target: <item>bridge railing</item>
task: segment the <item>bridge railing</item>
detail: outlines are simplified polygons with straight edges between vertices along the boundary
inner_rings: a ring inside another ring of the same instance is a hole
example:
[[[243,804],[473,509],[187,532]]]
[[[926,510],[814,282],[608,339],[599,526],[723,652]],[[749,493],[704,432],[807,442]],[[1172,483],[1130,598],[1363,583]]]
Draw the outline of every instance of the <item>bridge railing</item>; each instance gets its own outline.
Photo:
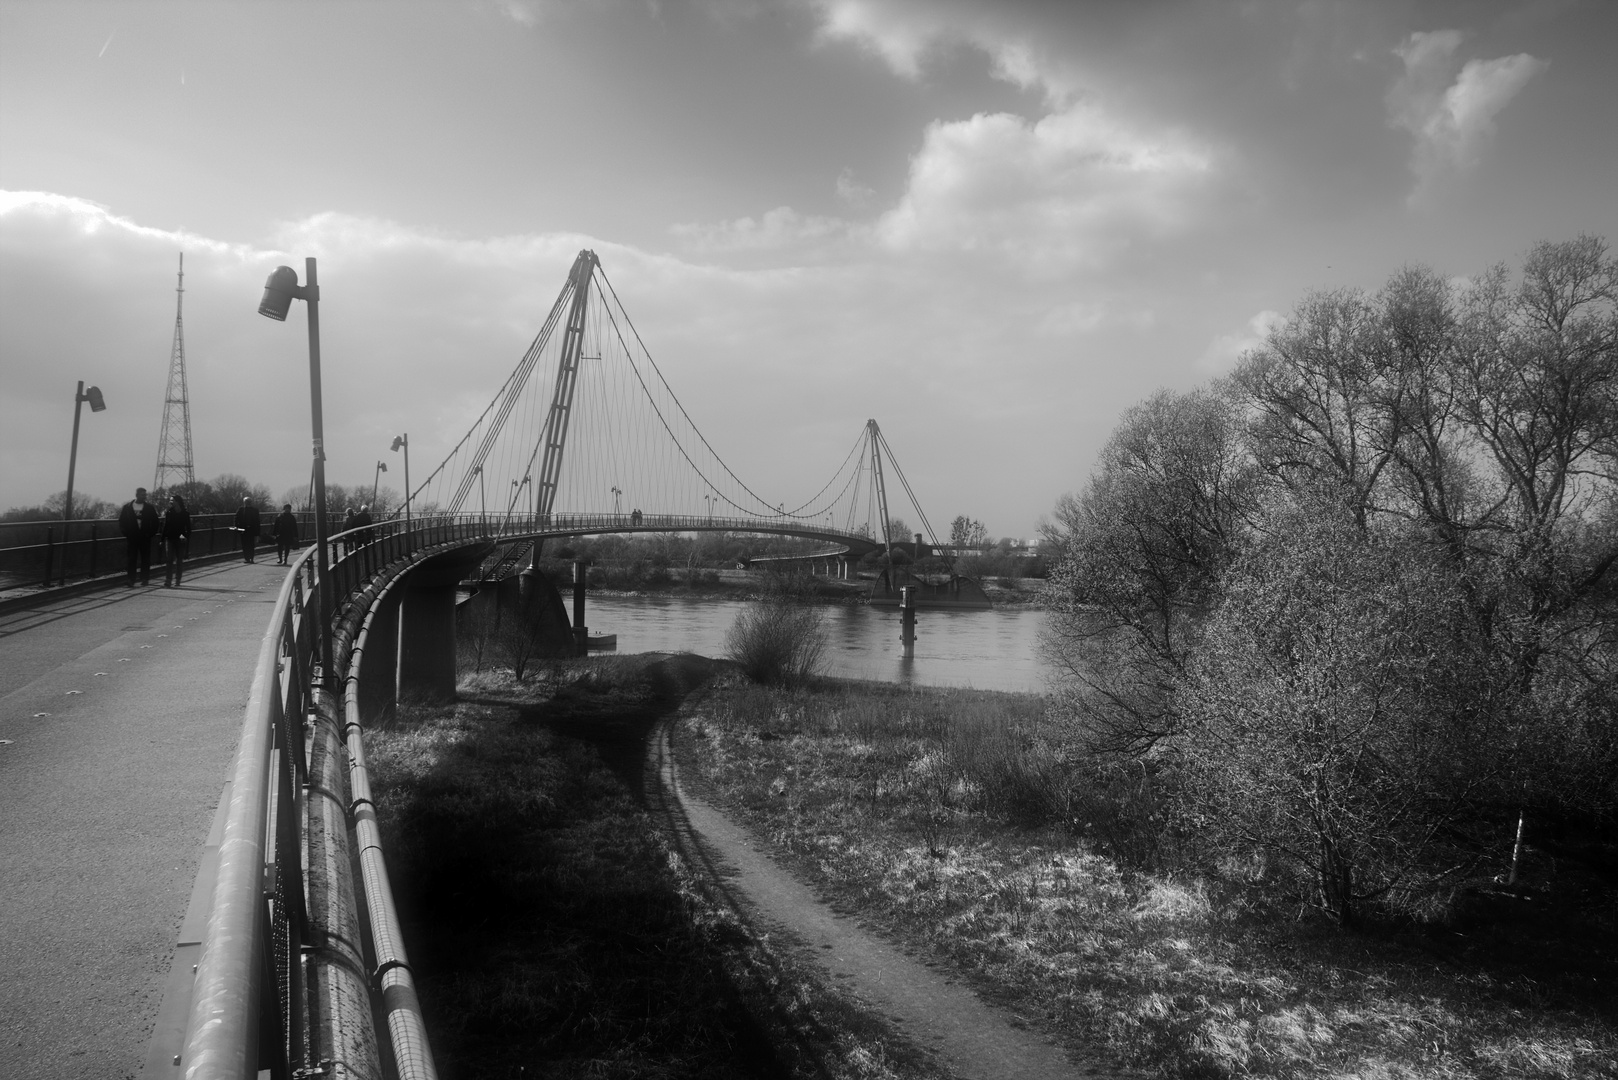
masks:
[[[0,577],[12,584],[49,587],[121,572],[125,565],[126,544],[115,518],[14,522],[0,522]],[[234,514],[193,514],[188,557],[193,558],[237,551],[240,537],[233,529]],[[313,535],[313,513],[298,513],[300,534],[306,540]],[[163,558],[154,541],[153,561],[160,564]]]
[[[280,590],[260,650],[237,751],[209,915],[196,974],[184,1049],[179,1060],[183,1076],[250,1080],[265,1070],[278,1080],[290,1080],[300,1070],[318,1067],[309,1054],[314,1041],[305,978],[305,953],[310,924],[305,905],[303,818],[308,768],[308,718],[334,702],[322,699],[319,683],[337,686],[336,666],[322,663],[318,625],[320,570],[312,548],[294,560]],[[487,529],[474,518],[431,517],[411,523],[387,522],[333,537],[333,565],[327,570],[336,611],[384,570],[422,554],[484,538]],[[378,905],[391,910],[391,898]]]

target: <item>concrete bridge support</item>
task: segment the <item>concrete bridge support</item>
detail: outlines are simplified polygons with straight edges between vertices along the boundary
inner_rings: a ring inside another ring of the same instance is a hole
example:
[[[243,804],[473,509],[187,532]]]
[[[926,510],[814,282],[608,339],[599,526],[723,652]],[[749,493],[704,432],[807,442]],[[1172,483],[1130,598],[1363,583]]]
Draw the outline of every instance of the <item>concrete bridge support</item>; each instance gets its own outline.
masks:
[[[389,712],[397,699],[399,664],[399,616],[404,588],[402,584],[387,592],[375,606],[367,647],[361,657],[357,693],[361,723],[368,727],[377,722]]]
[[[418,697],[433,700],[450,700],[455,696],[457,669],[456,608],[458,584],[477,568],[485,551],[481,547],[450,552],[428,559],[409,573],[396,591],[400,594],[397,616],[397,655],[396,698]]]

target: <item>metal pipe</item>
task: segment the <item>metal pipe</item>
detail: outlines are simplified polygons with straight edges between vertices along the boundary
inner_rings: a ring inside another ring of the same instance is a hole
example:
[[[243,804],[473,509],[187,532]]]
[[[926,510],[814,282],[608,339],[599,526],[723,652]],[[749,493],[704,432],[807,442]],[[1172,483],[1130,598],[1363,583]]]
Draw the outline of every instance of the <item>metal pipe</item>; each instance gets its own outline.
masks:
[[[371,978],[380,991],[399,1080],[436,1080],[437,1075],[387,873],[365,757],[359,693],[362,664],[376,612],[393,588],[403,580],[403,572],[393,577],[369,605],[349,657],[343,699],[355,838],[361,867],[363,894],[371,930],[376,965]]]
[[[381,1080],[381,1066],[373,1020],[352,873],[345,752],[333,696],[322,688],[311,736],[305,839],[309,932],[308,971],[310,1059],[345,1063],[347,1077]]]

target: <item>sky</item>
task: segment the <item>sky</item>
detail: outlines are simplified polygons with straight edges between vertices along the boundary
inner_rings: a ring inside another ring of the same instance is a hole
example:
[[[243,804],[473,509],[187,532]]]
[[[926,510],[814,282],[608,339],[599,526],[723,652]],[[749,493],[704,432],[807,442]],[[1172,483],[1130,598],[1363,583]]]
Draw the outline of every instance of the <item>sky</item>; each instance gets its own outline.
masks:
[[[753,488],[790,503],[818,489],[874,416],[935,527],[963,513],[997,536],[1031,537],[1061,494],[1081,489],[1120,412],[1162,386],[1184,391],[1223,373],[1312,289],[1376,288],[1407,263],[1459,276],[1519,260],[1533,243],[1590,233],[1618,242],[1618,5],[1607,2],[969,2],[965,0],[515,0],[451,3],[56,3],[0,1],[0,507],[32,504],[65,487],[76,380],[102,388],[108,411],[83,415],[75,491],[121,502],[154,475],[175,319],[175,261],[185,253],[185,343],[197,476],[239,473],[279,494],[307,482],[309,453],[308,368],[302,314],[280,325],[255,313],[264,278],[277,265],[319,258],[328,479],[362,486],[403,430],[420,472],[447,453],[493,396],[543,322],[579,249],[595,250],[654,358],[711,444]]]

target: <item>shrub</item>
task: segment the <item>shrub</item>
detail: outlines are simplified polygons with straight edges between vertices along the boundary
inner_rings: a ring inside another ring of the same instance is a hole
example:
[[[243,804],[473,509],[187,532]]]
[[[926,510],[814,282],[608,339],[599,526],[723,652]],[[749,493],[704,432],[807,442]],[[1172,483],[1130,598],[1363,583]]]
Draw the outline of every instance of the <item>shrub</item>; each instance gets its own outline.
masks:
[[[727,653],[753,681],[771,684],[790,684],[805,681],[817,673],[823,658],[826,642],[820,610],[795,600],[790,594],[778,594],[751,604],[741,612],[726,635]]]
[[[1472,861],[1459,835],[1477,797],[1500,771],[1514,713],[1501,676],[1475,641],[1461,592],[1427,548],[1363,535],[1347,516],[1298,514],[1236,566],[1180,691],[1191,816],[1213,833],[1262,849],[1289,875],[1318,889],[1321,905],[1347,925],[1365,901],[1410,902]]]

